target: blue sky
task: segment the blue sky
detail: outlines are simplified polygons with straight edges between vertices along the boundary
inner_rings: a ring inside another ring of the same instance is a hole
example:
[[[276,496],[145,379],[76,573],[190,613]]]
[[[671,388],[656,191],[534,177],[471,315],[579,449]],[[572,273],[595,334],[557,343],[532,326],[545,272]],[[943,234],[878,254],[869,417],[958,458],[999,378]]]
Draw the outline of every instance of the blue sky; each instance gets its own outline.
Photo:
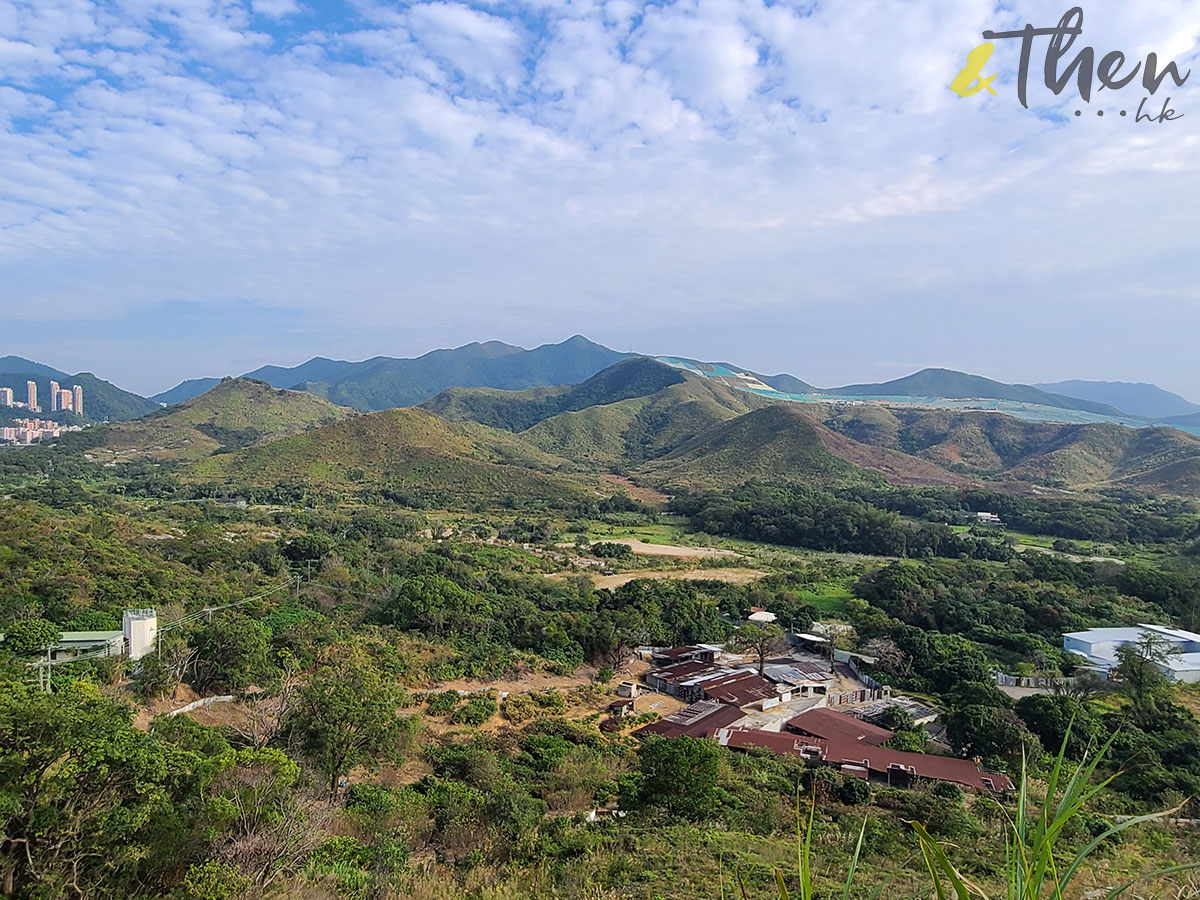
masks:
[[[1071,89],[1056,97],[1033,85],[1030,111],[1014,95],[1015,44],[996,48],[997,96],[957,97],[947,87],[984,30],[1055,24],[1066,6],[1047,3],[704,0],[539,0],[489,3],[272,0],[0,0],[0,349],[153,393],[189,376],[228,374],[320,355],[353,359],[494,339],[530,346],[580,333],[617,348],[726,360],[827,385],[894,377],[933,364],[1010,380],[1042,381],[1073,377],[1154,381],[1198,400],[1200,145],[1200,69],[1181,89],[1160,91],[1184,117],[1162,125],[1133,122],[1141,87],[1101,92],[1084,105]],[[1141,59],[1150,51],[1187,69],[1197,62],[1200,14],[1193,2],[1088,3],[1081,42]],[[1039,82],[1044,40],[1035,47],[1032,81]]]

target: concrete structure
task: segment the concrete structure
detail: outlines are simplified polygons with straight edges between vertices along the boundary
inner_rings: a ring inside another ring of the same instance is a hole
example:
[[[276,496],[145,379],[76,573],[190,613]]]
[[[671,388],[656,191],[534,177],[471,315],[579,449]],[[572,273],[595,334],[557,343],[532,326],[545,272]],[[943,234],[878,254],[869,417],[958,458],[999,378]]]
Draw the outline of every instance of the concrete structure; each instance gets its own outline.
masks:
[[[756,607],[752,607],[747,619],[748,622],[759,624],[768,624],[776,622],[777,618],[776,614],[770,612],[764,609]]]
[[[1063,649],[1083,657],[1088,665],[1103,672],[1111,672],[1118,665],[1117,650],[1122,646],[1138,642],[1146,634],[1154,634],[1173,648],[1173,655],[1158,666],[1172,681],[1200,683],[1200,634],[1158,625],[1140,624],[1136,626],[1098,628],[1063,634]]]
[[[81,385],[76,385],[72,387],[73,399],[73,408],[75,413],[81,416],[84,414],[83,399],[83,391]]]
[[[14,398],[12,389],[7,387],[0,387],[0,406],[8,407],[12,407]]]
[[[72,391],[68,389],[60,389],[58,392],[57,409],[61,411],[69,411],[74,409],[74,397]]]
[[[618,684],[617,689],[617,696],[625,698],[635,698],[640,694],[639,686],[636,682],[628,681],[623,681]]]
[[[58,411],[60,408],[60,398],[61,388],[57,381],[52,380],[49,382],[50,404],[51,402],[50,411]]]
[[[127,655],[132,660],[137,660],[154,651],[157,632],[157,618],[155,609],[125,610],[123,617],[123,636]]]
[[[997,514],[990,512],[976,512],[974,515],[975,520],[981,523],[999,526],[1003,524],[1001,518]]]
[[[31,412],[39,411],[37,392],[37,386],[35,382],[31,380],[27,382],[27,406]]]

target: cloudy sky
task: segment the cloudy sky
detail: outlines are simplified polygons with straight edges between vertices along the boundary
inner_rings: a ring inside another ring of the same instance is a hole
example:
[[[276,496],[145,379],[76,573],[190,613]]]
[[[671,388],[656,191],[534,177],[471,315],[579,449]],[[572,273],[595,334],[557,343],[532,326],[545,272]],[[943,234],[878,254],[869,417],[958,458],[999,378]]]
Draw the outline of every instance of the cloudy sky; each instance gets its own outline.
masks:
[[[1084,104],[1072,85],[1056,97],[1041,86],[1046,40],[1034,43],[1029,110],[1016,100],[1017,42],[1001,41],[987,67],[998,93],[961,98],[947,88],[984,30],[1055,25],[1066,4],[964,0],[555,0],[402,3],[367,0],[0,0],[0,348],[72,371],[89,370],[138,392],[157,392],[188,376],[236,374],[266,363],[294,364],[314,355],[353,359],[496,339],[531,347],[579,332],[616,348],[725,360],[826,385],[894,377],[933,364],[1015,381],[1076,377],[1154,381],[1200,401],[1200,89],[1200,9],[1193,0],[1087,2],[1080,46],[1127,53],[1126,71],[1149,52],[1198,71],[1179,89],[1169,79],[1145,105],[1157,114],[1168,95],[1179,120],[1134,122],[1144,87],[1100,91]]]

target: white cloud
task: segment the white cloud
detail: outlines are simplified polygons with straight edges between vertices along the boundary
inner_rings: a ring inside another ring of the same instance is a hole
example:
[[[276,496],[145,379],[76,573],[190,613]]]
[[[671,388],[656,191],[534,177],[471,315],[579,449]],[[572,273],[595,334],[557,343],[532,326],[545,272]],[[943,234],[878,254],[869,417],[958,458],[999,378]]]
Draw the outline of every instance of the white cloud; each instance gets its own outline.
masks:
[[[1057,299],[1121,288],[1133,303],[1166,303],[1136,271],[1158,266],[1173,298],[1196,282],[1194,226],[1161,227],[1200,200],[1200,69],[1173,98],[1184,119],[1155,126],[1114,115],[1129,97],[1100,93],[1079,119],[1079,101],[1033,89],[1035,111],[1021,109],[1014,96],[1015,41],[996,49],[1000,97],[957,98],[946,87],[984,28],[1055,23],[1063,10],[1041,0],[998,11],[989,0],[786,2],[733,0],[363,3],[343,22],[313,18],[318,5],[281,0],[0,0],[0,319],[12,323],[89,315],[99,321],[169,299],[285,304],[316,321],[361,319],[382,328],[407,329],[421,316],[427,338],[464,322],[480,328],[521,321],[538,340],[556,336],[537,329],[584,330],[597,304],[638,320],[645,332],[702,344],[713,329],[733,342],[725,315],[745,308],[797,323],[818,304],[908,304],[915,321],[943,329],[947,302],[967,292],[1030,317],[1040,314],[1038,281],[1069,267],[1079,283],[1053,282]],[[1084,40],[1097,47],[1196,63],[1199,22],[1184,0],[1127,4],[1111,1],[1087,6]],[[762,352],[805,375],[807,359],[786,363],[789,340],[769,327]],[[1015,267],[1025,280],[1017,294],[980,274]],[[871,348],[846,350],[861,361]]]

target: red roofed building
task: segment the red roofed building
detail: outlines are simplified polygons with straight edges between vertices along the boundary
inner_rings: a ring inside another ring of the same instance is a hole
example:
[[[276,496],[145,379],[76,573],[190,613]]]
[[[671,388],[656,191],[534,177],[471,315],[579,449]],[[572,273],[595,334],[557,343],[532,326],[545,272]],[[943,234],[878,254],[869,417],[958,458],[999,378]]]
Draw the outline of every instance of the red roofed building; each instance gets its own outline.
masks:
[[[705,695],[709,698],[740,707],[765,700],[774,700],[780,696],[773,683],[753,672],[739,671],[724,677],[705,681],[701,685]]]
[[[686,707],[671,715],[651,723],[633,732],[636,736],[643,737],[655,735],[671,738],[680,737],[709,738],[715,735],[720,729],[728,727],[743,717],[742,711],[735,706],[711,700],[703,700]]]
[[[806,711],[787,722],[787,728],[796,733],[813,737],[865,746],[877,747],[883,744],[893,736],[893,732],[858,719],[826,708],[819,708]]]
[[[732,749],[762,749],[784,755],[794,755],[815,763],[822,763],[839,768],[845,774],[869,777],[896,787],[909,787],[917,778],[948,782],[991,792],[1005,792],[1013,789],[1013,781],[1001,774],[981,771],[973,761],[955,758],[899,751],[863,744],[843,736],[828,739],[731,727],[717,731],[717,742]]]

